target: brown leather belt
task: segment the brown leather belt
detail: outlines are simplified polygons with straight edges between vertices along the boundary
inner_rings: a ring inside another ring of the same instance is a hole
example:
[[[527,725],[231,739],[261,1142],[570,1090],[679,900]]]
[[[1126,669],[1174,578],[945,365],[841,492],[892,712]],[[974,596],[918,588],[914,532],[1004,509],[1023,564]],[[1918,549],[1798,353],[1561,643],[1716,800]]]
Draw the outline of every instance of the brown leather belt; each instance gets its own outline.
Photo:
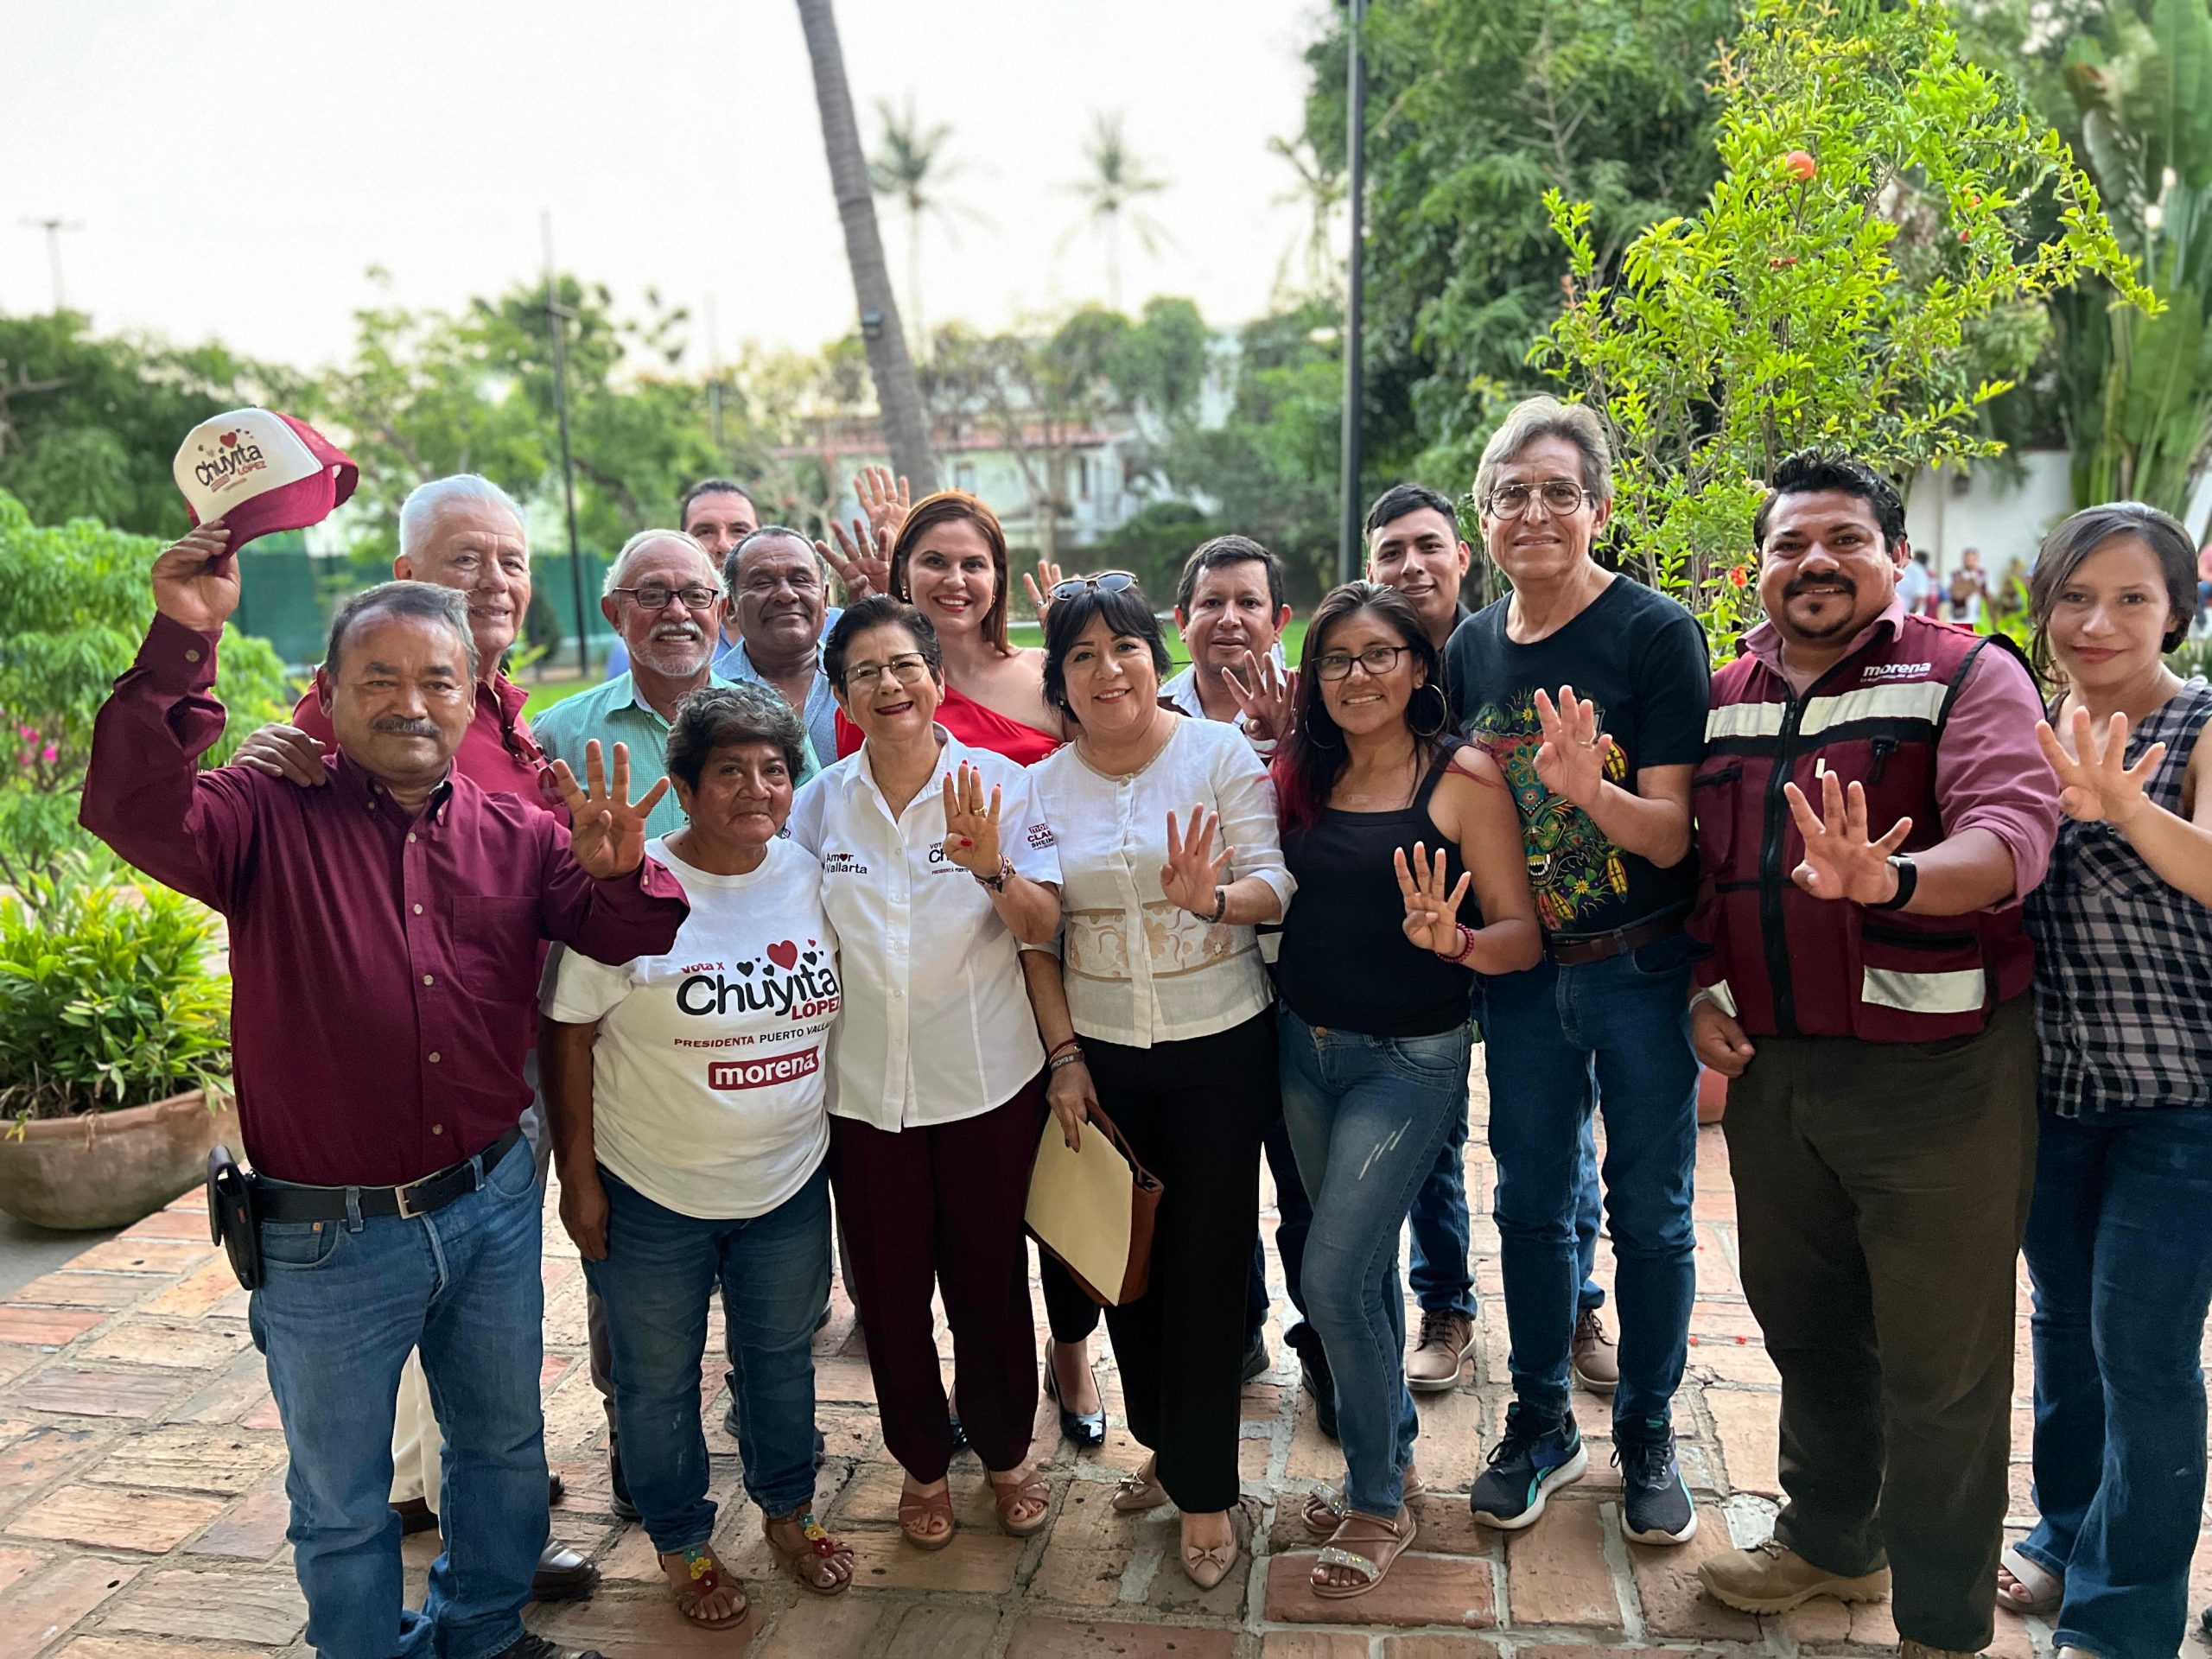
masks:
[[[1549,959],[1559,965],[1581,965],[1611,958],[1666,938],[1681,931],[1685,918],[1679,913],[1654,918],[1626,928],[1602,934],[1565,937],[1546,935],[1545,950]]]

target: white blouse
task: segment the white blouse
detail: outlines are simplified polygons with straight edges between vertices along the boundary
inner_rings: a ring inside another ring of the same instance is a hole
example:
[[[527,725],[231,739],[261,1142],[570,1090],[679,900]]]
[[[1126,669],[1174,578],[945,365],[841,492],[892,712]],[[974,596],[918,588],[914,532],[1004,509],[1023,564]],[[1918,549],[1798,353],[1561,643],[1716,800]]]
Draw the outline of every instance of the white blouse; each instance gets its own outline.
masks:
[[[1267,1009],[1273,999],[1251,925],[1211,925],[1166,899],[1160,881],[1171,810],[1183,828],[1197,804],[1220,814],[1212,850],[1236,849],[1224,882],[1256,875],[1274,889],[1286,911],[1296,887],[1281,854],[1274,791],[1266,768],[1235,726],[1183,717],[1160,752],[1139,772],[1119,778],[1096,770],[1069,744],[1029,769],[1038,801],[1058,842],[1064,918],[1060,943],[1068,1001],[1077,1033],[1095,1039],[1141,1047],[1211,1035],[1230,1028]]]
[[[936,778],[894,817],[874,777],[867,744],[800,788],[787,823],[791,836],[822,860],[821,902],[846,946],[841,963],[844,1002],[832,1042],[836,1082],[829,1111],[889,1132],[963,1120],[1001,1106],[1039,1074],[1046,1058],[1027,996],[1016,942],[984,889],[968,872],[944,858],[945,817]],[[1047,885],[1061,879],[1052,833],[1033,798],[1030,774],[1001,755],[967,747],[939,728],[938,779],[966,761],[1001,791],[1001,849],[1020,875]]]

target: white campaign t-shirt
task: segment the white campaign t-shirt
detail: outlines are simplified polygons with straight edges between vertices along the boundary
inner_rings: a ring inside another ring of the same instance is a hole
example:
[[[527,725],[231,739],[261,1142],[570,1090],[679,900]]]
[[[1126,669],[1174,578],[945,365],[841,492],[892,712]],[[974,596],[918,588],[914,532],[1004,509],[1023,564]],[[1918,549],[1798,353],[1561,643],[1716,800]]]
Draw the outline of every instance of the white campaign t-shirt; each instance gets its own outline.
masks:
[[[715,875],[685,863],[657,838],[646,849],[680,880],[692,906],[671,952],[609,968],[573,950],[563,953],[544,995],[544,1013],[559,1022],[600,1025],[592,1055],[595,1154],[615,1175],[663,1207],[700,1219],[748,1218],[770,1211],[799,1192],[823,1160],[828,1144],[829,1034],[842,1004],[836,940],[821,906],[819,864],[798,843],[779,836],[750,875]]]

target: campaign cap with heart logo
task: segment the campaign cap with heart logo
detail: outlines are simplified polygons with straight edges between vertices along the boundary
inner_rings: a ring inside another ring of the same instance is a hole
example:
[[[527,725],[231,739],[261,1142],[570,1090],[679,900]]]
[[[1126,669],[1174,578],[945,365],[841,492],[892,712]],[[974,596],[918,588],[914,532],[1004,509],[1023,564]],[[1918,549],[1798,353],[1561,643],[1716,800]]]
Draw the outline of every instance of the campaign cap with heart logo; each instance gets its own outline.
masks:
[[[318,524],[353,493],[359,469],[351,458],[305,422],[265,409],[251,407],[229,411],[200,424],[188,435],[175,461],[174,474],[195,526],[220,517],[231,531],[227,547],[232,553],[261,535]]]

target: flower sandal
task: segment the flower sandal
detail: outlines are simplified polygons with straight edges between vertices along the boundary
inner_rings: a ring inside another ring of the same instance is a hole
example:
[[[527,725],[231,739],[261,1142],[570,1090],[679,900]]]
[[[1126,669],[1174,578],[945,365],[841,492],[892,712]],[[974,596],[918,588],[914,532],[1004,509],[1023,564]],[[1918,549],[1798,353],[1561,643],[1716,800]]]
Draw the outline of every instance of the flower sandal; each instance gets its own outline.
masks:
[[[750,1608],[741,1591],[726,1575],[710,1545],[702,1545],[677,1552],[658,1554],[658,1560],[667,1578],[681,1617],[702,1628],[715,1630],[733,1630],[745,1622]],[[701,1611],[712,1599],[725,1595],[734,1598],[734,1609],[721,1614],[710,1614]]]
[[[829,1535],[808,1509],[785,1516],[764,1517],[763,1534],[779,1563],[804,1590],[824,1597],[840,1594],[850,1588],[855,1560],[851,1548]],[[793,1529],[800,1533],[800,1541],[792,1544],[779,1535],[780,1530]]]
[[[1380,1585],[1397,1557],[1411,1546],[1418,1529],[1408,1508],[1402,1507],[1396,1517],[1389,1519],[1349,1510],[1327,1546],[1319,1551],[1311,1577],[1312,1592],[1318,1599],[1344,1599],[1364,1595]],[[1330,1577],[1331,1568],[1362,1575],[1351,1582],[1338,1581]]]
[[[917,1492],[911,1487],[899,1494],[899,1530],[906,1535],[906,1541],[918,1549],[941,1549],[952,1541],[952,1488],[944,1486],[933,1492]],[[945,1523],[941,1529],[930,1524],[942,1516]]]
[[[1045,1477],[1033,1470],[1026,1475],[1017,1471],[1002,1481],[996,1473],[988,1476],[997,1512],[1003,1530],[1011,1536],[1027,1537],[1041,1530],[1049,1520],[1050,1487]],[[1033,1505],[1033,1512],[1024,1518],[1016,1514],[1020,1505]]]
[[[1157,1508],[1170,1502],[1169,1496],[1158,1480],[1155,1459],[1148,1459],[1141,1471],[1122,1478],[1109,1500],[1111,1509],[1122,1513],[1137,1513]]]
[[[1346,1502],[1341,1491],[1326,1490],[1308,1496],[1301,1517],[1310,1535],[1323,1540],[1332,1538],[1347,1514]],[[1402,1503],[1407,1506],[1425,1493],[1425,1485],[1414,1465],[1409,1463],[1402,1476]]]

